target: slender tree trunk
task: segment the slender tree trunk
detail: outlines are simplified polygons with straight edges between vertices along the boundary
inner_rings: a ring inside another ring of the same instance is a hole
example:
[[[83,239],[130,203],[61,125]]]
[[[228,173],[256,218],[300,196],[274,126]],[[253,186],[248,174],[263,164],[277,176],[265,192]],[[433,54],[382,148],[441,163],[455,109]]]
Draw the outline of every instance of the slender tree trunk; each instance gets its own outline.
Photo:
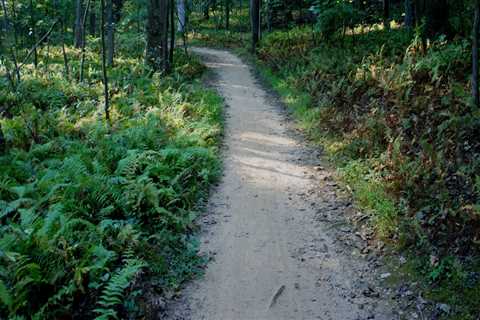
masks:
[[[185,0],[177,0],[177,10],[178,22],[178,26],[177,31],[182,33],[185,31],[186,19],[186,13]]]
[[[89,21],[89,34],[93,36],[97,35],[96,34],[96,23],[97,25],[96,19],[97,19],[96,15],[95,4],[94,0],[92,0],[92,4],[91,5],[92,9],[90,10]]]
[[[415,18],[414,5],[413,0],[405,0],[405,26],[410,29],[413,28],[415,20]]]
[[[69,77],[69,64],[68,57],[66,52],[65,43],[65,24],[63,20],[62,19],[61,26],[61,42],[63,59],[64,67],[64,73],[66,78],[68,79]]]
[[[83,12],[82,7],[83,7],[82,0],[76,0],[75,21],[75,29],[74,46],[77,48],[81,48],[82,38],[83,40],[82,20],[82,14]]]
[[[0,155],[4,153],[6,148],[6,143],[3,132],[2,127],[0,122]]]
[[[9,49],[14,66],[16,77],[16,82],[19,83],[21,82],[21,76],[17,58],[14,48],[18,47],[17,46],[16,32],[14,29],[14,42],[13,49],[11,45]],[[5,0],[1,0],[4,15],[3,19],[4,19],[5,30],[7,30],[8,32],[9,18],[8,11],[6,5]]]
[[[28,52],[23,61],[18,67],[18,69],[21,69],[28,61],[32,55],[35,49],[39,47],[43,42],[47,42],[48,45],[48,40],[59,20],[55,20],[53,24],[52,24],[50,28],[37,42]]]
[[[230,29],[230,20],[231,0],[225,0],[225,29],[228,30]]]
[[[273,8],[272,7],[272,0],[267,0],[267,4],[266,13],[267,17],[266,18],[267,26],[267,30],[270,32],[272,29]]]
[[[172,69],[173,67],[174,58],[175,38],[175,0],[171,0],[170,3],[170,45],[169,60],[169,64]]]
[[[389,30],[390,28],[390,0],[383,0],[383,19],[384,29]]]
[[[480,107],[479,81],[479,43],[480,21],[480,0],[475,0],[475,9],[473,29],[472,40],[472,94],[474,102],[477,107]]]
[[[101,0],[101,6],[100,4],[101,10],[101,46],[102,72],[104,88],[104,107],[105,117],[108,123],[110,121],[109,104],[109,97],[108,80],[106,60],[106,56],[105,33],[105,0]]]
[[[115,26],[113,14],[113,0],[106,0],[107,2],[106,10],[107,22],[107,65],[111,67],[113,66],[113,62],[115,46],[115,37],[114,39],[115,31]]]
[[[252,53],[255,53],[259,41],[260,21],[260,0],[250,0],[250,18],[251,22],[252,40],[252,44],[251,42],[252,48],[251,47]]]
[[[204,20],[209,20],[210,1],[211,0],[206,0],[204,6],[203,10],[203,14]]]
[[[13,77],[12,73],[10,70],[9,64],[7,59],[4,59],[2,55],[0,55],[0,63],[1,61],[5,68],[5,75],[7,79],[7,80],[11,86],[12,90],[15,90],[16,87],[14,78]],[[6,53],[6,48],[2,48],[4,43],[5,43],[6,37],[8,33],[8,23],[7,16],[4,15],[3,19],[2,20],[3,24],[2,25],[2,32],[0,35],[0,49],[4,49]],[[4,4],[2,0],[2,7],[4,7]],[[0,50],[0,53],[4,51]]]
[[[162,50],[163,70],[164,72],[168,72],[170,67],[169,60],[169,31],[169,20],[170,0],[163,0],[164,2],[165,7],[164,14],[162,21],[163,21],[162,30],[163,39],[162,40]]]
[[[36,22],[33,5],[33,0],[30,0],[29,7],[30,11],[30,15],[31,35],[31,44],[32,46],[36,44]],[[35,46],[34,53],[34,66],[36,70],[38,66],[38,56],[37,49]]]
[[[58,20],[57,21],[60,25],[60,42],[62,50],[64,69],[64,75],[67,80],[69,77],[69,71],[68,58],[65,47],[65,35],[66,31],[65,26],[65,19],[64,17],[66,16],[65,12],[60,11],[60,12],[54,9],[54,13]],[[53,2],[54,8],[59,8],[58,1],[59,0],[54,0]]]
[[[82,82],[84,81],[84,71],[85,57],[86,37],[86,32],[83,32],[83,37],[82,42],[81,53],[80,72],[79,81]],[[91,0],[87,0],[87,2],[84,15],[83,16],[82,27],[85,31],[87,16],[90,9]]]

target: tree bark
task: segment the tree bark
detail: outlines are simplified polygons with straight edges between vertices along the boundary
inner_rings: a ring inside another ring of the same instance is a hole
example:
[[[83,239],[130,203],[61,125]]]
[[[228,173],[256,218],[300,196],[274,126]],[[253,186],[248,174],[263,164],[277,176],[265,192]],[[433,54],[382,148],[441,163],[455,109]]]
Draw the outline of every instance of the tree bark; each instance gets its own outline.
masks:
[[[185,31],[186,21],[186,13],[185,0],[177,0],[177,8],[178,22],[178,26],[177,31],[182,33]]]
[[[414,5],[413,0],[405,0],[405,21],[404,19],[405,27],[411,29],[414,27],[415,19]]]
[[[115,45],[115,26],[113,12],[113,0],[106,0],[107,2],[106,10],[107,22],[107,65],[111,67],[113,66],[114,60],[113,62],[114,57]]]
[[[170,43],[169,60],[169,64],[170,68],[173,68],[174,57],[175,39],[175,0],[170,0]]]
[[[255,53],[259,41],[260,21],[260,0],[250,0],[250,17],[251,23],[252,41],[251,46],[252,44],[252,53]]]
[[[211,0],[206,0],[203,8],[203,14],[204,20],[209,20],[210,1]]]
[[[15,28],[14,29],[14,42],[13,49],[11,45],[9,49],[13,64],[14,64],[15,74],[17,79],[16,80],[19,84],[21,81],[21,75],[16,54],[14,49],[17,47],[17,38]],[[4,18],[3,16],[4,22],[5,30],[8,30],[9,21],[9,17],[6,5],[5,0],[1,0],[2,8],[3,8]]]
[[[168,39],[168,35],[166,31],[167,28],[168,6],[167,0],[149,0],[146,30],[146,36],[147,40],[145,62],[155,71],[166,71],[164,68],[166,63],[165,59],[166,45],[169,43],[164,39]]]
[[[225,0],[225,29],[228,30],[230,29],[230,20],[231,0]]]
[[[75,27],[74,46],[77,48],[81,48],[82,41],[83,37],[82,22],[82,15],[83,11],[82,9],[83,7],[82,0],[76,0],[75,21]]]
[[[479,78],[479,43],[480,21],[480,0],[475,0],[475,9],[473,29],[472,40],[472,93],[473,99],[475,106],[480,107],[480,103],[479,84],[478,82]]]
[[[83,35],[81,51],[80,73],[79,79],[80,83],[84,81],[84,72],[85,56],[86,36],[86,32],[84,32]],[[87,3],[83,17],[82,26],[83,26],[83,30],[85,30],[87,16],[90,8],[91,0],[87,0]]]
[[[96,34],[96,27],[97,21],[96,23],[97,16],[96,18],[95,4],[94,0],[92,0],[92,4],[91,5],[92,9],[90,10],[89,21],[89,34],[93,36],[97,35]]]
[[[3,154],[5,151],[6,147],[6,143],[3,132],[2,127],[0,122],[0,154]]]
[[[101,43],[102,74],[104,87],[104,109],[105,115],[107,122],[110,122],[109,103],[109,97],[108,80],[106,60],[106,56],[105,33],[105,0],[101,0]]]
[[[162,37],[163,35],[162,44],[162,53],[163,71],[168,73],[170,69],[169,56],[169,22],[170,4],[170,0],[162,0],[166,3],[165,4],[164,16],[162,20],[163,21],[162,30]]]
[[[30,44],[33,45],[36,43],[36,22],[33,5],[33,0],[30,0],[29,7],[30,11],[30,15],[31,35],[31,39]],[[38,55],[36,47],[35,47],[33,55],[34,55],[34,66],[36,70],[38,66]]]
[[[383,19],[384,29],[389,30],[390,28],[390,0],[383,0]]]

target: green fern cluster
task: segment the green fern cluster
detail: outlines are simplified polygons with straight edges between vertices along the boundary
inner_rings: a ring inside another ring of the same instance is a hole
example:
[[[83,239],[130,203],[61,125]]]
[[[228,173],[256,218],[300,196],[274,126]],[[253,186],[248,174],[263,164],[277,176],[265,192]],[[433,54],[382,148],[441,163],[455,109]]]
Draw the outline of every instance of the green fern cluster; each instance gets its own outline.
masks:
[[[4,83],[0,83],[0,101],[10,106],[8,117],[0,118],[7,142],[7,152],[0,157],[0,319],[56,319],[70,317],[108,319],[123,318],[127,312],[125,305],[133,284],[146,278],[161,289],[166,286],[175,286],[197,271],[196,245],[189,236],[197,202],[205,193],[209,184],[217,177],[219,168],[216,143],[221,130],[220,99],[211,92],[205,90],[196,82],[178,75],[167,78],[146,78],[139,69],[129,73],[127,82],[125,75],[133,60],[129,58],[117,67],[111,78],[114,85],[132,85],[112,96],[112,125],[107,127],[97,115],[101,85],[88,87],[56,77],[48,78],[35,74],[25,77],[17,95],[11,93]],[[182,58],[178,69],[186,68],[187,59]]]

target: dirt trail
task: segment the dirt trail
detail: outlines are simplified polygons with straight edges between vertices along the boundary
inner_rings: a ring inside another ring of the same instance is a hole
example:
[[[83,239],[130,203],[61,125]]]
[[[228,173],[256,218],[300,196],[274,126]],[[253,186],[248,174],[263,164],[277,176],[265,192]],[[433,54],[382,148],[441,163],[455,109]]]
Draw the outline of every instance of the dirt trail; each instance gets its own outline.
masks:
[[[358,250],[351,250],[338,243],[338,232],[328,228],[323,219],[339,214],[352,203],[335,198],[335,183],[330,180],[328,171],[318,167],[321,156],[305,146],[300,135],[292,133],[280,104],[258,84],[249,67],[230,52],[210,49],[195,49],[216,76],[213,84],[225,98],[227,106],[224,157],[224,176],[218,187],[214,189],[208,207],[208,214],[203,218],[202,251],[213,256],[204,276],[187,287],[180,301],[174,304],[172,319],[213,320],[334,319],[345,320],[368,319],[396,319],[391,313],[392,308],[380,297],[371,281],[375,276],[366,260],[357,257]],[[345,224],[341,229],[345,232],[351,232]]]

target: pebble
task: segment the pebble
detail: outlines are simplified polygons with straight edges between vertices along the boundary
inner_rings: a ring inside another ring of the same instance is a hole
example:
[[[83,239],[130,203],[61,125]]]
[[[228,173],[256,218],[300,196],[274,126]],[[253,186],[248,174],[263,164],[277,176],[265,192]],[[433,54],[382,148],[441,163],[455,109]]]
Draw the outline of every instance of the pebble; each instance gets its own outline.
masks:
[[[386,279],[390,277],[391,275],[391,273],[384,273],[380,275],[381,280],[382,279]]]

